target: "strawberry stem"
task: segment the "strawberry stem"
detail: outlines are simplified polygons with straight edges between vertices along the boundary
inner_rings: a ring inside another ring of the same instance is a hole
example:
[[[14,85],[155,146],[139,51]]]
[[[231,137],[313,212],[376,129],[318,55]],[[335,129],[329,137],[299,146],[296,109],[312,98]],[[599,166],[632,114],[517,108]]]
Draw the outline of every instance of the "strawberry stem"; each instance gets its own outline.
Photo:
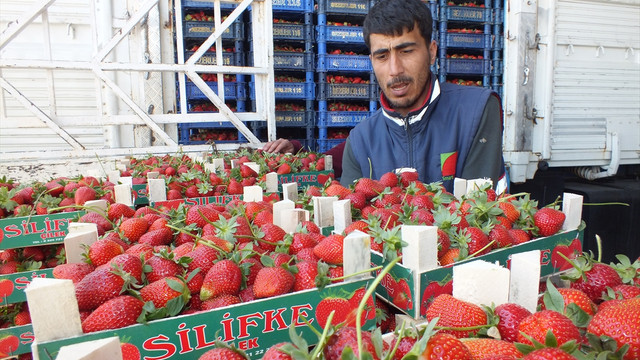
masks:
[[[491,246],[497,241],[494,239],[482,248],[476,252],[472,254],[469,256],[467,257],[474,257],[481,253],[481,252],[485,250]]]
[[[597,246],[598,252],[598,256],[597,261],[600,262],[601,262],[602,252],[602,242],[600,236],[597,234],[595,235],[596,239]]]
[[[174,230],[176,230],[182,233],[184,233],[195,238],[200,242],[206,246],[210,247],[219,251],[222,253],[227,253],[228,251],[219,247],[207,240],[195,234],[190,233],[190,232],[180,228],[174,226],[169,224],[166,224],[165,226]]]
[[[615,205],[630,206],[628,203],[616,202],[606,202],[602,203],[583,203],[584,206],[590,205],[591,206],[611,205]]]
[[[324,347],[324,343],[327,337],[328,332],[331,327],[330,325],[332,321],[332,319],[335,313],[335,309],[334,311],[333,309],[327,318],[327,324],[329,324],[329,326],[325,326],[323,330],[322,334],[319,339],[318,344],[314,349],[314,350],[311,355],[310,359],[315,359],[319,357],[320,351],[322,351]],[[306,323],[306,318],[305,321]]]
[[[341,277],[331,278],[332,281],[342,280],[347,279],[351,277],[357,276],[359,275],[368,273],[382,269],[382,266],[378,266],[376,267],[367,269],[359,271],[358,272],[342,276]]]
[[[362,321],[362,314],[367,301],[372,295],[375,290],[382,279],[391,269],[395,264],[399,262],[402,257],[398,256],[387,264],[381,272],[377,276],[369,286],[358,306],[356,316],[356,329],[357,341],[359,353],[359,358],[362,359],[363,352],[362,335],[361,323]]]
[[[441,330],[460,331],[469,331],[481,329],[485,328],[489,328],[495,325],[491,324],[485,324],[483,325],[479,325],[467,327],[453,327],[439,326],[435,326],[435,329]]]

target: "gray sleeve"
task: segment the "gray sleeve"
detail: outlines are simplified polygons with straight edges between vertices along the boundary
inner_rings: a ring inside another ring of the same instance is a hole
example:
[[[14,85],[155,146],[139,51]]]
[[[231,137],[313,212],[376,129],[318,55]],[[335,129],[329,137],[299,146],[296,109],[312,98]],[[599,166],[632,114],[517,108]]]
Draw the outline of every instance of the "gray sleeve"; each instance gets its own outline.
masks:
[[[504,166],[502,154],[502,138],[503,130],[500,101],[497,96],[491,95],[484,109],[480,124],[474,139],[469,153],[466,158],[461,177],[465,179],[487,178],[491,178],[495,187],[499,178],[504,174]]]
[[[350,144],[350,138],[347,138],[343,154],[342,163],[342,173],[341,177],[340,182],[343,186],[348,186],[358,179],[362,177],[362,172],[358,163],[355,158],[352,150]]]

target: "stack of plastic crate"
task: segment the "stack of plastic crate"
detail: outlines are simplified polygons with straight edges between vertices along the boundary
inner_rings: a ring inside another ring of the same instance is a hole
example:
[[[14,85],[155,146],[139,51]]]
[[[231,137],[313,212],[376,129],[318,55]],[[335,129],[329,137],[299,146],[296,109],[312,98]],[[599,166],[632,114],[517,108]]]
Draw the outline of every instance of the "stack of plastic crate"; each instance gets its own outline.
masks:
[[[504,38],[504,7],[503,0],[493,0],[493,16],[492,35],[494,40],[491,55],[492,66],[491,71],[491,88],[501,96],[503,96],[503,80],[504,64],[503,60]]]
[[[439,35],[438,77],[441,82],[451,82],[463,85],[489,87],[491,86],[492,65],[491,58],[493,49],[497,46],[495,37],[493,33],[493,14],[491,0],[439,0]]]
[[[215,30],[214,21],[213,1],[205,1],[191,0],[182,2],[183,24],[184,24],[183,41],[185,51],[184,56],[185,60],[189,59],[199,47]],[[207,122],[205,123],[188,123],[179,125],[180,144],[197,144],[209,141],[241,141],[245,140],[231,122]],[[245,61],[244,20],[239,18],[222,34],[223,65],[244,66]],[[246,84],[245,75],[239,74],[224,74],[224,98],[227,105],[233,111],[246,111]],[[217,108],[212,104],[201,90],[187,79],[185,94],[187,98],[189,113],[200,112],[218,112]],[[216,64],[216,48],[212,47],[196,62],[199,64]],[[216,74],[200,74],[212,90],[220,95],[218,91],[218,79]],[[223,15],[230,13],[235,5],[231,4],[221,4]]]
[[[317,20],[317,57],[316,66],[318,90],[318,114],[317,118],[318,136],[318,151],[325,151],[345,140],[350,129],[366,118],[377,109],[378,88],[368,55],[368,51],[364,43],[362,28],[364,18],[374,2],[370,0],[318,0]]]
[[[313,47],[313,0],[274,0],[272,5],[273,21],[274,71],[275,78],[274,87],[276,106],[276,128],[278,137],[300,140],[304,147],[312,148],[314,133],[315,84],[313,62],[314,58]],[[261,122],[256,132],[261,140],[266,140],[266,127]],[[253,82],[249,82],[249,94],[251,99],[255,101],[255,94]]]

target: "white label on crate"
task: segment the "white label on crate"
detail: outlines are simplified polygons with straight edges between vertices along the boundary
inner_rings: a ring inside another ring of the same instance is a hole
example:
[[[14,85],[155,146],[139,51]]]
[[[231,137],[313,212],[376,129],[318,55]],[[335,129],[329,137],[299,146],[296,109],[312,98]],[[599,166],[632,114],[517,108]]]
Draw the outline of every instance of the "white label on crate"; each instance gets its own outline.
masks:
[[[370,246],[371,238],[369,235],[363,232],[357,230],[352,232],[344,238],[343,257],[344,276],[360,272],[370,268],[371,264]],[[352,279],[358,279],[370,277],[370,273],[365,273],[349,278]]]
[[[292,201],[284,199],[286,200],[279,201],[273,204],[273,223],[278,226],[282,227],[283,219],[283,212],[286,210],[291,210],[295,208],[295,203]]]
[[[499,265],[480,260],[476,260],[471,262],[459,265],[453,267],[453,296],[458,299],[480,305],[485,305],[489,306],[492,304],[499,305],[509,301],[509,288],[510,274],[509,270]]]
[[[119,336],[117,336],[107,338],[83,342],[61,347],[59,351],[56,359],[73,360],[114,360],[123,359],[121,348]]]
[[[132,188],[127,184],[114,185],[115,202],[124,204],[128,206],[133,206]]]
[[[247,162],[243,164],[247,166],[250,168],[256,172],[256,173],[260,173],[260,167],[257,163],[253,162]]]
[[[216,172],[219,173],[223,172],[224,168],[224,159],[220,158],[214,158],[216,159],[212,159],[212,163],[214,166]]]
[[[344,200],[340,200],[333,202],[334,229],[334,232],[339,234],[343,232],[352,222],[351,209],[351,201],[348,199]]]
[[[167,198],[165,180],[161,178],[159,179],[148,179],[148,183],[149,191],[148,189],[149,197],[149,201],[152,202],[166,201]]]
[[[25,293],[27,300],[35,338],[39,343],[60,339],[78,336],[83,333],[81,325],[80,316],[73,281],[65,279],[41,278],[35,277],[25,289]]]
[[[294,202],[298,200],[298,184],[295,182],[291,183],[287,183],[282,185],[283,198],[288,200],[295,201]]]
[[[262,201],[263,199],[263,190],[260,186],[256,185],[252,186],[245,186],[243,189],[243,200],[246,202],[255,202]]]
[[[107,208],[108,204],[106,200],[100,199],[98,200],[94,200],[86,201],[84,205],[87,211],[90,212],[94,212],[100,214],[105,214],[105,216],[107,212]]]
[[[240,165],[240,161],[237,159],[232,159],[231,162],[231,169],[236,168]]]
[[[325,155],[325,170],[333,170],[333,160],[332,155]],[[320,184],[323,185],[325,184]]]
[[[540,262],[541,254],[541,250],[534,250],[526,252],[511,254],[510,269],[510,279],[509,302],[518,304],[532,312],[536,311],[538,300],[539,287],[541,268]]]
[[[119,183],[124,184],[128,184],[131,188],[133,184],[132,181],[132,177],[128,176],[124,177],[120,177],[119,179]]]
[[[278,192],[278,174],[275,172],[271,172],[266,174],[266,192],[269,193],[273,193]],[[286,199],[286,195],[284,198]],[[291,200],[293,199],[288,199]]]
[[[402,240],[406,242],[407,246],[403,250],[402,264],[411,269],[417,274],[423,272],[436,268],[438,266],[437,255],[438,244],[437,241],[437,227],[433,226],[415,225],[401,225],[401,232]]]
[[[457,198],[455,199],[460,199],[466,194],[467,188],[467,181],[466,179],[458,178],[454,178],[453,195]]]
[[[107,175],[108,181],[114,184],[118,184],[120,177],[120,171],[118,170],[112,170],[107,173]]]
[[[205,163],[204,166],[204,168],[207,172],[214,173],[216,172],[216,168],[214,164],[210,163]]]
[[[562,230],[570,230],[577,229],[581,222],[582,211],[583,201],[583,196],[577,194],[569,193],[563,193],[562,210],[566,217],[563,225]]]
[[[149,171],[147,174],[147,179],[157,179],[159,176],[159,172],[157,171]]]
[[[309,220],[309,211],[302,209],[288,209],[281,212],[281,221],[282,225],[281,227],[285,232],[290,233],[294,233],[299,223]]]
[[[97,224],[93,223],[88,223],[70,222],[68,225],[67,231],[67,235],[69,234],[76,233],[94,231],[95,231],[97,235]]]
[[[92,228],[87,226],[80,230],[70,232],[65,236],[64,241],[66,260],[67,263],[80,263],[84,262],[83,254],[85,251],[85,245],[89,246],[99,239],[98,238],[97,226]]]
[[[314,222],[317,226],[321,227],[333,226],[334,222],[333,215],[333,210],[332,203],[338,200],[337,195],[332,197],[313,197],[312,199],[314,211]]]
[[[476,179],[468,180],[466,184],[467,186],[466,190],[466,194],[468,194],[481,188],[486,184],[489,184],[491,187],[493,184],[491,179],[487,179],[481,178],[480,179]]]

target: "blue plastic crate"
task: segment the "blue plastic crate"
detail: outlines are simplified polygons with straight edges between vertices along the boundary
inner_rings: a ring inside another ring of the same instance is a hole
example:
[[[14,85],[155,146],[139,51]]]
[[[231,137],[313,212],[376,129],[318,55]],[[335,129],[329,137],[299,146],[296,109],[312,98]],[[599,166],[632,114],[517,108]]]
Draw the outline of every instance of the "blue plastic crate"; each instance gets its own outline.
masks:
[[[441,15],[441,21],[456,21],[479,22],[491,22],[492,14],[492,9],[488,8],[478,7],[452,6],[444,6],[440,13]]]
[[[184,8],[201,8],[212,9],[214,8],[214,4],[213,0],[185,0],[187,1],[182,1],[182,4]],[[220,6],[221,9],[234,9],[236,6],[236,4],[230,3],[221,3]]]
[[[314,0],[272,0],[272,10],[275,12],[281,11],[296,12],[313,12],[314,8]]]
[[[358,26],[346,26],[324,25],[316,25],[317,35],[317,40],[318,42],[322,41],[332,43],[364,44],[364,41],[362,27]]]
[[[234,100],[246,100],[246,91],[244,82],[224,82],[224,91],[225,99]],[[189,100],[203,100],[208,99],[205,95],[196,85],[191,82],[186,82],[186,95]],[[218,85],[217,81],[209,81],[211,82],[206,82],[213,91],[217,93],[218,89]]]
[[[353,127],[367,118],[372,114],[372,112],[366,111],[318,111],[318,127]]]
[[[314,54],[311,52],[290,52],[274,51],[274,69],[279,70],[288,69],[292,70],[309,71],[313,71],[314,64],[313,59]]]
[[[354,84],[332,83],[322,82],[318,84],[318,91],[319,93],[318,100],[335,99],[353,99],[374,101],[377,100],[378,88],[378,84]]]
[[[299,127],[314,126],[314,111],[276,111],[275,114],[276,126],[281,127]]]
[[[184,23],[185,28],[184,33],[184,38],[208,38],[215,30],[214,22],[189,21]],[[233,40],[244,40],[244,23],[238,19],[222,33],[222,39]]]
[[[244,66],[244,52],[223,52],[223,65],[228,66]],[[205,52],[196,63],[202,65],[216,65],[216,52]],[[185,61],[192,56],[196,52],[192,51],[185,51]]]
[[[481,49],[488,49],[492,47],[492,38],[491,34],[479,34],[463,33],[447,32],[441,34],[441,39],[440,46],[448,48],[458,48]]]
[[[274,85],[274,93],[276,99],[287,99],[312,100],[315,96],[315,82],[276,82]],[[249,88],[251,99],[255,99],[255,82],[249,82]]]
[[[464,74],[475,75],[490,74],[490,60],[486,59],[470,59],[450,58],[446,58],[443,62],[441,59],[441,65],[440,70],[447,74]]]
[[[317,151],[320,152],[325,152],[338,145],[347,140],[345,139],[318,139],[317,141],[318,147]]]
[[[503,60],[499,59],[494,59],[496,60],[491,60],[491,75],[494,76],[499,76],[503,74],[504,67],[503,66]]]
[[[318,0],[318,13],[322,14],[326,13],[331,14],[364,15],[366,15],[369,11],[374,2],[369,0]]]
[[[373,71],[369,57],[365,55],[322,54],[318,54],[317,59],[317,65],[316,70],[321,72],[330,71],[358,71],[369,72]]]
[[[278,23],[273,23],[273,40],[295,41],[308,42],[313,41],[313,29],[311,24],[300,24]]]

